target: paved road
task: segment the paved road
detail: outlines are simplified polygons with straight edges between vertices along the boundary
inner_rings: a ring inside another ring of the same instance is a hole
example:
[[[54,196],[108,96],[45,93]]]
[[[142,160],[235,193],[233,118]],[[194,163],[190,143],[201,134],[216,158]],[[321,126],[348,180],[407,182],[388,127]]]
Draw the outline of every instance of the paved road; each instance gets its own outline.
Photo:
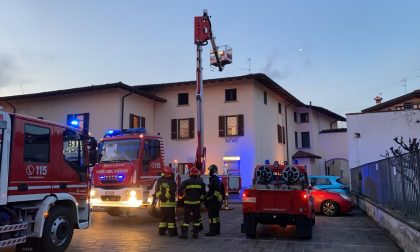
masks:
[[[201,232],[198,241],[191,238],[187,240],[181,240],[176,237],[158,236],[157,232],[158,220],[150,218],[145,211],[137,211],[133,217],[112,217],[103,212],[93,212],[93,225],[88,230],[76,230],[71,244],[68,251],[72,252],[101,251],[122,251],[126,252],[137,251],[231,251],[237,252],[242,251],[355,251],[400,251],[387,235],[382,231],[363,213],[357,209],[351,214],[339,217],[316,216],[316,224],[313,231],[313,238],[309,240],[299,240],[294,237],[294,227],[282,228],[278,226],[264,225],[258,225],[258,239],[247,239],[240,232],[240,225],[242,218],[240,204],[230,204],[234,210],[221,211],[222,229],[222,235],[217,237],[204,237]],[[206,217],[202,219],[207,223]],[[208,213],[203,212],[203,217]],[[205,231],[208,229],[205,223]]]

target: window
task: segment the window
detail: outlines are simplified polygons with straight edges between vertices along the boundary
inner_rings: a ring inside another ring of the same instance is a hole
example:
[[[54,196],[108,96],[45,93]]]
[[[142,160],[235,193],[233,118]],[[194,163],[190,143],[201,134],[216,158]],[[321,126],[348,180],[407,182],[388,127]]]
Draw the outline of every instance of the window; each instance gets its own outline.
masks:
[[[178,93],[178,105],[187,105],[189,104],[188,99],[188,93]]]
[[[298,113],[294,112],[294,122],[297,122],[297,114]]]
[[[89,131],[89,113],[82,113],[80,114],[68,114],[67,117],[67,125],[71,126],[78,129],[85,130]]]
[[[278,103],[278,113],[280,113],[281,115],[282,111],[282,104],[280,103]]]
[[[72,130],[66,130],[64,131],[63,136],[63,154],[65,162],[72,168],[76,170],[77,171],[83,168],[83,143],[81,138],[79,134]]]
[[[45,163],[49,162],[50,158],[50,130],[51,129],[28,124],[24,124],[24,161],[31,162],[41,162]]]
[[[219,116],[219,137],[241,136],[244,136],[244,115],[231,115],[227,116]]]
[[[150,162],[153,161],[157,159],[161,156],[161,152],[160,148],[161,144],[159,140],[153,139],[147,139],[144,141],[143,158],[143,166],[142,170],[145,171],[149,171],[150,167]],[[154,168],[163,169],[160,167],[155,167],[151,167]]]
[[[145,117],[139,116],[132,114],[130,114],[129,121],[129,128],[145,128]]]
[[[309,132],[301,132],[302,144],[302,148],[310,148],[310,137]]]
[[[300,116],[300,122],[309,122],[309,114],[307,113],[301,113]]]
[[[298,132],[295,131],[295,147],[298,148]]]
[[[194,138],[194,127],[195,129],[194,122],[194,118],[186,118],[182,119],[172,119],[171,122],[171,139],[189,139]]]
[[[267,105],[267,94],[264,90],[264,104]]]
[[[235,89],[225,89],[225,101],[236,101],[237,99],[237,90]]]
[[[331,183],[329,179],[327,178],[311,178],[311,185],[315,186],[318,185],[331,185]]]
[[[121,139],[123,140],[118,140],[104,141],[100,143],[98,147],[99,157],[99,163],[123,162],[127,162],[137,160],[139,153],[141,141],[140,139]]]
[[[282,143],[284,144],[286,143],[285,134],[285,127],[278,125],[277,125],[278,141],[278,143]]]

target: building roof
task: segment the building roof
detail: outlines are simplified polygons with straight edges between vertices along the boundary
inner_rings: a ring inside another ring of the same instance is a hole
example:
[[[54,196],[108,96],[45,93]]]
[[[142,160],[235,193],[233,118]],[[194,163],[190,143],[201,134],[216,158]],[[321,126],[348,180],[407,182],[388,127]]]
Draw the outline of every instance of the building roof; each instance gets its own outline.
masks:
[[[266,87],[275,93],[285,98],[289,102],[297,105],[298,106],[302,106],[306,105],[291,94],[270,78],[266,75],[261,73],[254,73],[256,74],[251,74],[240,76],[229,77],[203,80],[203,85],[219,82],[235,81],[239,80],[248,79],[253,79],[258,81],[262,85]],[[153,91],[163,87],[184,86],[196,85],[196,81],[183,81],[185,82],[180,82],[164,83],[156,84],[138,85],[134,87],[147,92],[153,92]]]
[[[155,101],[162,102],[166,102],[166,99],[148,93],[133,87],[125,84],[121,82],[113,83],[99,85],[95,85],[68,89],[51,91],[30,94],[10,96],[0,97],[0,101],[9,101],[27,99],[45,97],[61,95],[69,94],[73,94],[83,92],[94,91],[108,89],[119,88],[146,97]]]
[[[308,152],[302,151],[297,151],[292,157],[292,159],[304,158],[317,159],[321,159],[322,157]]]
[[[412,92],[395,98],[381,103],[365,109],[361,111],[362,113],[371,112],[375,112],[393,105],[397,104],[402,103],[407,100],[414,98],[420,98],[420,89],[417,89]]]
[[[311,105],[305,105],[302,107],[310,108],[314,110],[324,114],[337,120],[338,121],[346,121],[346,118],[335,113],[329,110],[322,107]]]

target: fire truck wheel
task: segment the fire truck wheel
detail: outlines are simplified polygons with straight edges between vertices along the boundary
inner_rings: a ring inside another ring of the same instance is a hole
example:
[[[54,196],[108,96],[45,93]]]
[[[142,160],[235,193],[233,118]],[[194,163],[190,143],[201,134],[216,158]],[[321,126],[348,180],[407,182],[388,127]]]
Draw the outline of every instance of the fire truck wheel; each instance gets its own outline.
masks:
[[[321,210],[324,215],[329,216],[334,216],[338,215],[339,211],[338,203],[328,200],[324,202],[323,202],[321,206]]]
[[[257,223],[255,219],[256,218],[251,217],[248,217],[244,218],[244,225],[245,231],[244,229],[247,238],[250,239],[252,239],[256,237],[256,233]]]
[[[69,245],[73,235],[74,228],[74,224],[73,217],[70,210],[66,207],[62,206],[55,206],[49,209],[48,217],[45,222],[43,231],[43,235],[41,239],[42,246],[45,251],[65,251]]]
[[[297,216],[295,221],[296,225],[296,234],[297,238],[302,239],[311,239],[312,237],[312,220],[309,218],[305,216]]]
[[[121,216],[124,212],[122,208],[118,207],[108,207],[107,209],[106,207],[106,212],[111,216],[116,217]]]

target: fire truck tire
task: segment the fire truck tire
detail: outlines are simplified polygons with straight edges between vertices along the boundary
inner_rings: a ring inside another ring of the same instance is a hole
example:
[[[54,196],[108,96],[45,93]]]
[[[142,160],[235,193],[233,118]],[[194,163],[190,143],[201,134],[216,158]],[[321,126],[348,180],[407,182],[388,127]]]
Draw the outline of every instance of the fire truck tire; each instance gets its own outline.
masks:
[[[116,217],[121,216],[124,212],[122,208],[118,207],[109,207],[104,210],[111,216]]]
[[[312,237],[312,219],[309,218],[305,216],[297,216],[296,219],[296,234],[297,238],[302,239],[311,239]]]
[[[251,217],[245,217],[244,220],[244,231],[248,239],[252,239],[256,237],[257,222],[255,218]]]
[[[55,206],[50,208],[47,219],[46,219],[43,230],[43,235],[41,239],[41,245],[45,251],[58,252],[65,251],[69,245],[71,241],[73,235],[74,227],[74,219],[69,208],[62,206]]]

